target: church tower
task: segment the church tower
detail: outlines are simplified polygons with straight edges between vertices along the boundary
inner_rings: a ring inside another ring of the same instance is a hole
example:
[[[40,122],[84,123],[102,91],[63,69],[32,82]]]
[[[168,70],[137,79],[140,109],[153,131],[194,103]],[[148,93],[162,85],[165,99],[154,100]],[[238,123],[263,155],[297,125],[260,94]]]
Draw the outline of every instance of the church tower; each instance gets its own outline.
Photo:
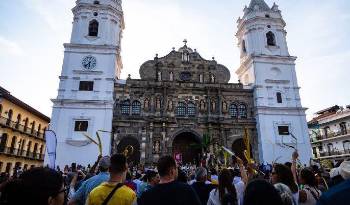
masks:
[[[120,51],[122,32],[124,28],[124,21],[121,0],[77,0],[76,5],[72,10],[74,17],[70,43],[64,44],[65,51],[64,57],[57,98],[52,100],[53,104],[52,120],[50,128],[56,133],[57,139],[57,151],[56,164],[62,167],[73,162],[84,165],[91,164],[95,162],[99,153],[97,146],[89,141],[83,134],[86,133],[95,138],[97,130],[101,137],[103,149],[103,155],[110,154],[111,145],[113,110],[114,101],[113,98],[115,80],[119,78],[122,66]]]
[[[255,113],[257,124],[259,151],[259,161],[270,163],[275,160],[279,162],[290,161],[294,146],[297,150],[298,149],[302,163],[308,164],[311,156],[311,148],[308,135],[305,111],[306,109],[302,107],[295,68],[296,57],[290,55],[288,50],[286,38],[287,33],[285,29],[286,24],[282,17],[281,12],[275,3],[271,8],[262,0],[251,0],[249,7],[245,7],[243,17],[238,19],[238,30],[236,35],[241,53],[240,59],[241,61],[240,66],[236,72],[241,82],[247,87],[254,89]]]

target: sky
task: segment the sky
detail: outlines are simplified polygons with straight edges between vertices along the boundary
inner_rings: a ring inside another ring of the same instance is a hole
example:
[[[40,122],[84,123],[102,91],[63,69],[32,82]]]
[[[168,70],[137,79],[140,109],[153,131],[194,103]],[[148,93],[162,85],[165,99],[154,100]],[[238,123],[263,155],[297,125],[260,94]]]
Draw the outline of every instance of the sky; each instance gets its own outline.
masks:
[[[121,77],[125,79],[129,73],[132,78],[139,78],[139,68],[142,63],[154,57],[157,52],[161,57],[169,53],[173,47],[178,48],[183,45],[182,41],[187,38],[189,47],[197,50],[205,59],[210,59],[214,56],[217,62],[228,67],[231,73],[231,82],[237,82],[236,70],[239,66],[239,51],[235,34],[237,30],[237,18],[243,15],[243,7],[249,4],[250,0],[123,0],[123,6],[126,27],[123,34],[122,45],[122,58],[124,66]],[[58,83],[63,61],[63,43],[69,43],[71,33],[73,16],[71,10],[75,4],[75,0],[13,0],[1,2],[0,7],[0,79],[0,85],[11,92],[15,96],[48,116],[51,116],[52,104],[51,100],[57,96]],[[318,111],[336,104],[344,106],[350,104],[350,82],[349,77],[350,61],[350,2],[346,0],[265,0],[270,6],[276,1],[287,24],[287,40],[290,54],[297,57],[296,68],[301,97],[302,105],[307,108],[307,119],[312,118],[313,114]]]

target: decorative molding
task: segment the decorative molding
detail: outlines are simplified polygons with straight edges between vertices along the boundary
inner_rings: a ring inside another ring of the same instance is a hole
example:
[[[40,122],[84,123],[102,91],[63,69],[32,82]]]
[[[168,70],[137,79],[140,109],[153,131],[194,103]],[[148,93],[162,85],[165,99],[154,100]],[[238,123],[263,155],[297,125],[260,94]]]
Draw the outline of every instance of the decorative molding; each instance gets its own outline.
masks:
[[[73,70],[74,75],[75,74],[79,74],[92,75],[102,75],[103,73],[103,71],[97,71],[83,70]]]
[[[84,140],[80,139],[82,140],[70,139],[66,139],[65,143],[66,141],[66,144],[72,145],[70,146],[81,147],[86,146],[92,143],[90,140]]]
[[[280,80],[266,79],[265,82],[267,83],[282,84],[288,84],[291,82],[288,80]]]

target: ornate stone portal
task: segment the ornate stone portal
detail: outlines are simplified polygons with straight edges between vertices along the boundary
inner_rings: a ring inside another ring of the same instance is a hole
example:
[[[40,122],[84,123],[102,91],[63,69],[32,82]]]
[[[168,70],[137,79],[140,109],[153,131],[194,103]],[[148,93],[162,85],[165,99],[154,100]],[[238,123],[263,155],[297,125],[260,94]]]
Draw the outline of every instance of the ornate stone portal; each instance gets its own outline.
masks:
[[[153,60],[145,62],[140,69],[141,79],[128,79],[124,82],[120,81],[115,84],[115,105],[113,121],[113,128],[115,135],[115,139],[113,143],[114,152],[122,152],[128,144],[132,144],[136,149],[131,158],[138,162],[149,164],[156,162],[160,156],[168,154],[180,158],[183,163],[198,163],[204,149],[202,141],[204,135],[210,136],[211,140],[208,150],[214,151],[218,144],[231,148],[235,141],[243,138],[243,131],[245,127],[249,129],[253,153],[257,157],[256,125],[253,113],[253,89],[244,89],[241,83],[234,84],[228,83],[230,75],[229,69],[213,60],[204,60],[197,51],[189,48],[186,44],[177,51],[174,50],[164,57],[158,58],[158,54]]]

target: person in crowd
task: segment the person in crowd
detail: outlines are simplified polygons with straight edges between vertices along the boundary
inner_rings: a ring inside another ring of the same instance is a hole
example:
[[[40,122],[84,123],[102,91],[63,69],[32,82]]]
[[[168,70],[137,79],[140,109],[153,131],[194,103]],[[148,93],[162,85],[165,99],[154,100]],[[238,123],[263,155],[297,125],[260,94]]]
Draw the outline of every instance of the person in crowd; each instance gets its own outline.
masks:
[[[114,204],[123,205],[132,205],[136,200],[136,195],[134,191],[124,184],[124,183],[128,169],[128,166],[126,158],[123,154],[114,154],[110,159],[110,165],[109,167],[110,177],[108,181],[101,184],[92,190],[88,196],[86,203],[88,205]]]
[[[242,179],[239,169],[232,169],[231,174],[232,172],[233,180],[233,185],[235,186],[237,193],[237,197],[240,203],[238,204],[242,205],[243,203],[244,192],[245,188],[245,184]]]
[[[82,183],[82,184],[78,190],[73,195],[68,204],[69,205],[73,205],[77,204],[81,205],[85,204],[87,198],[89,194],[94,188],[98,186],[102,183],[108,181],[110,176],[109,175],[108,170],[110,166],[110,158],[109,156],[105,156],[100,159],[100,160],[98,164],[99,170],[99,174],[90,178]]]
[[[329,173],[330,177],[330,186],[332,187],[337,185],[343,182],[344,180],[342,176],[341,176],[339,171],[340,171],[337,167],[332,169],[331,169]]]
[[[265,180],[260,179],[256,179],[248,183],[248,184],[245,191],[243,205],[283,205],[283,203],[280,195],[273,185],[272,185]]]
[[[152,188],[158,184],[160,179],[159,180],[159,176],[157,172],[152,170],[147,170],[145,175],[144,177],[145,181],[141,183],[141,184],[137,193],[138,198],[140,198],[143,193],[148,190]]]
[[[207,174],[207,170],[203,167],[198,167],[195,172],[195,180],[191,186],[194,189],[198,196],[200,200],[202,205],[206,205],[209,197],[209,193],[215,188],[215,186],[211,184],[206,184]]]
[[[210,175],[208,176],[210,176],[210,180],[212,184],[218,184],[218,177],[216,169],[212,168],[210,171]]]
[[[344,181],[328,190],[327,192],[323,193],[318,202],[317,205],[348,205],[350,201],[350,161],[346,161],[342,162],[338,168],[337,168],[340,174]]]
[[[0,200],[0,204],[5,205],[36,204],[34,205],[63,205],[65,202],[65,194],[66,190],[64,186],[64,182],[62,177],[59,173],[52,169],[39,167],[37,168],[33,168],[25,172],[17,179],[8,182],[3,188]]]
[[[129,171],[128,171],[126,175],[126,179],[124,184],[130,188],[136,193],[137,193],[137,184],[133,182],[132,177],[132,176]]]
[[[287,185],[280,183],[276,183],[278,184],[274,184],[275,189],[277,190],[281,197],[283,204],[284,205],[296,205],[298,204],[294,201],[292,192],[291,191]]]
[[[299,191],[299,204],[302,205],[316,205],[316,204],[320,197],[322,192],[317,188],[317,184],[315,175],[310,169],[306,168],[305,168],[300,171],[300,180],[299,178],[300,184],[304,185],[303,186],[303,189]]]
[[[201,203],[197,195],[191,187],[190,185],[176,181],[178,175],[178,171],[176,162],[173,157],[169,156],[164,156],[159,159],[157,166],[157,168],[160,178],[160,183],[151,189],[143,193],[138,201],[138,205],[165,205],[163,204],[170,205],[200,205]]]
[[[233,180],[233,177],[228,169],[224,168],[225,169],[222,169],[218,178],[218,188],[214,189],[210,192],[209,197],[207,204],[208,205],[227,205],[225,204],[235,205],[239,204],[239,201],[237,197],[237,192],[234,185],[232,184]]]
[[[291,169],[286,166],[285,165],[276,163],[275,165],[274,163],[273,169],[271,175],[271,180],[272,184],[281,183],[287,185],[292,192],[293,194],[293,198],[295,203],[298,203],[299,199],[299,192],[298,187],[294,179]]]
[[[188,178],[186,173],[185,170],[183,170],[179,168],[178,169],[178,176],[176,180],[183,183],[188,183]]]

